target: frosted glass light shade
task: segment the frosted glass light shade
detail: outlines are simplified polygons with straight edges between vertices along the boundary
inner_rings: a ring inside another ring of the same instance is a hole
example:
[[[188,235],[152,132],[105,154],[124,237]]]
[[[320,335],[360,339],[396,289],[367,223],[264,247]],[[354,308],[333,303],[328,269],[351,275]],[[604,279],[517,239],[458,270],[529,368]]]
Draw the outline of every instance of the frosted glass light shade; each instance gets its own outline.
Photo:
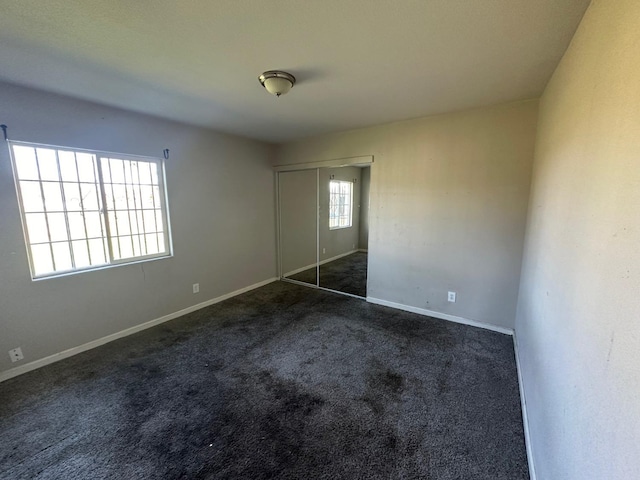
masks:
[[[264,86],[269,93],[273,94],[278,96],[282,94],[286,94],[292,87],[292,85],[289,80],[283,78],[275,77],[271,77],[273,78],[265,79]]]
[[[262,73],[259,78],[260,83],[264,86],[267,91],[272,94],[278,96],[286,94],[292,88],[295,83],[295,77],[292,75],[285,72],[277,71],[270,71]]]

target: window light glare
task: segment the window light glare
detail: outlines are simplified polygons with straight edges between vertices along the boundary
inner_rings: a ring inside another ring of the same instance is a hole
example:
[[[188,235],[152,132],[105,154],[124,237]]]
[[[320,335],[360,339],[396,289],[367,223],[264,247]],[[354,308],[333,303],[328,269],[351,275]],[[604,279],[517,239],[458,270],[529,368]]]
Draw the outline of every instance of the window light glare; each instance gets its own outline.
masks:
[[[37,278],[166,256],[170,255],[169,236],[161,160],[150,158],[130,158],[125,156],[14,142],[10,142],[19,200],[33,279]]]
[[[329,208],[329,229],[334,229],[347,228],[352,226],[353,194],[353,183],[347,181],[331,180],[329,185],[330,189]]]

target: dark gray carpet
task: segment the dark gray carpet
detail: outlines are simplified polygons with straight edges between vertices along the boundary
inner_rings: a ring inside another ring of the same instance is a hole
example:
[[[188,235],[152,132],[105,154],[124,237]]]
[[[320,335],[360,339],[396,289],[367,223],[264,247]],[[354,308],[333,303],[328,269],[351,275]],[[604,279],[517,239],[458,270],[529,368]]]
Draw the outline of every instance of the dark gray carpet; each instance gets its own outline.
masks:
[[[393,310],[352,298],[281,282],[277,282],[135,335],[111,343],[0,384],[0,479],[253,479],[528,479],[512,340],[509,336]]]
[[[320,286],[326,288],[359,296],[366,297],[367,268],[367,260],[368,254],[365,252],[356,252],[320,266]],[[290,277],[292,279],[307,283],[316,284],[316,269],[313,268],[299,273]]]

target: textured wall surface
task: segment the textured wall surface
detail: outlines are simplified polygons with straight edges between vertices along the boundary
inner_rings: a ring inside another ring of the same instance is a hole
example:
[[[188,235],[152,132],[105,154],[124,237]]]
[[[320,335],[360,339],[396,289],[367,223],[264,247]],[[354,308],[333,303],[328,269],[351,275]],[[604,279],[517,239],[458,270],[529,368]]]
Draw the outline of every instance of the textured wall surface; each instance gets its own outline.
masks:
[[[37,91],[3,84],[0,89],[1,121],[9,126],[10,137],[16,140],[160,157],[164,148],[171,149],[170,159],[165,163],[175,257],[31,282],[11,165],[6,144],[0,149],[0,371],[51,355],[273,277],[276,273],[275,248],[275,201],[271,163],[272,148],[267,144],[143,116]],[[26,359],[19,364],[12,364],[6,351],[21,346]],[[192,295],[192,283],[200,282],[200,294]]]
[[[402,122],[319,137],[283,145],[277,149],[275,164],[293,164],[373,154],[375,159],[371,169],[368,296],[413,307],[426,309],[508,328],[513,328],[518,292],[538,107],[537,101],[527,101]],[[458,291],[457,303],[447,303],[447,290]]]
[[[568,50],[541,99],[529,219],[516,326],[536,470],[539,480],[631,479],[640,476],[640,160],[640,56],[639,3],[635,0],[595,0],[588,10]]]

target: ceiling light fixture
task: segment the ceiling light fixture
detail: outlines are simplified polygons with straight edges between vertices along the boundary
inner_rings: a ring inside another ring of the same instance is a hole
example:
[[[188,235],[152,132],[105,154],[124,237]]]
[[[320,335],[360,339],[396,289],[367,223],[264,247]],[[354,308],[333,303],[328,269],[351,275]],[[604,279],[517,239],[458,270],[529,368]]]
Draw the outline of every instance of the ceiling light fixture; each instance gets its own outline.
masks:
[[[265,72],[259,76],[259,81],[268,92],[278,97],[287,93],[295,85],[296,81],[295,76],[283,71],[272,70]]]

